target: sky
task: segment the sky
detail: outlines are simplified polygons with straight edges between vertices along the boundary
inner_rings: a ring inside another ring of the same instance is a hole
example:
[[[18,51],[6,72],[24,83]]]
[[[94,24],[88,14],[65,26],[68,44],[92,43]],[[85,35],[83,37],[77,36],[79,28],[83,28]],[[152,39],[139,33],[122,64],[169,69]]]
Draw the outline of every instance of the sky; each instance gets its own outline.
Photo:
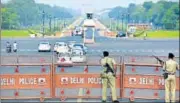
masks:
[[[96,10],[100,10],[106,8],[112,8],[118,6],[120,6],[127,7],[129,3],[132,3],[141,4],[146,1],[151,1],[156,2],[160,0],[34,0],[38,3],[40,3],[49,4],[53,6],[54,5],[64,7],[70,8],[78,10],[80,9],[82,10],[86,10],[90,8],[96,11]],[[167,0],[170,1],[179,1],[177,0]],[[4,1],[8,1],[6,0],[1,0]]]
[[[129,3],[132,3],[141,4],[146,1],[151,1],[156,2],[159,0],[34,0],[39,3],[44,3],[54,5],[66,7],[76,9],[80,9],[85,8],[83,7],[88,8],[96,8],[98,10],[106,8],[110,8],[114,7],[119,6],[127,7]],[[179,1],[177,0],[168,0],[171,1]],[[84,4],[84,7],[83,6]]]

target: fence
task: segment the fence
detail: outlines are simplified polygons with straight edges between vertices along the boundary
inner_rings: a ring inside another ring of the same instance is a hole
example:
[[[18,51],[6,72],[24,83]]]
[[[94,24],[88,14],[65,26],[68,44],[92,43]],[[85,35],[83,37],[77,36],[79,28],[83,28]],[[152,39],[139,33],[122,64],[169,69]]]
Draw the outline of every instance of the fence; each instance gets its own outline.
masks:
[[[1,65],[1,73],[0,77],[1,85],[1,99],[6,99],[4,100],[11,99],[40,99],[41,102],[47,99],[58,99],[61,101],[66,101],[70,99],[78,99],[78,101],[84,101],[88,99],[101,99],[101,80],[100,76],[101,66],[98,61],[94,62],[82,63],[77,64],[73,64],[73,67],[69,67],[65,64],[49,63],[31,63],[11,64]],[[144,99],[164,99],[164,80],[162,77],[163,72],[160,65],[154,59],[150,57],[146,62],[144,59],[145,57],[130,57],[126,56],[124,57],[117,57],[116,60],[118,60],[118,66],[116,82],[116,88],[118,98],[128,98],[132,101],[137,98]],[[179,100],[179,74],[175,74],[177,75],[177,90],[176,92],[177,100]],[[111,99],[111,93],[109,88],[108,91],[108,98]]]

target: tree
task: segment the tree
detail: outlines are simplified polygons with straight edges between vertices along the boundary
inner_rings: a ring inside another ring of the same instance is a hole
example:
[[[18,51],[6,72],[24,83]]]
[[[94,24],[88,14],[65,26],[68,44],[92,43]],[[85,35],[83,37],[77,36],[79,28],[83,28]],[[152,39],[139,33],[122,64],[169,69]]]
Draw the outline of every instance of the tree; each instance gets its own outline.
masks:
[[[151,1],[147,2],[144,2],[143,6],[145,9],[145,11],[149,11],[149,9],[151,9],[153,5],[153,2]]]
[[[2,17],[2,29],[14,29],[18,27],[19,26],[18,21],[18,16],[14,11],[13,9],[9,8],[3,8],[1,9]]]

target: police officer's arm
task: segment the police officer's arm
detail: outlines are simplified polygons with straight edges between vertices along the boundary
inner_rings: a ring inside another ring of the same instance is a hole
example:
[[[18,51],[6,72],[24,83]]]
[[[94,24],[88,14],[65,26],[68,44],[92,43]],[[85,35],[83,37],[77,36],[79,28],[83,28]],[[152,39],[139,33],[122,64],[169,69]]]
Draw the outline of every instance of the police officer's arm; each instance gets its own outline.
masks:
[[[180,70],[178,62],[176,68],[178,70]]]
[[[163,68],[161,69],[165,70],[166,66],[166,62],[165,61],[162,65],[162,62],[161,65]]]
[[[100,62],[101,66],[104,66],[105,64],[103,59],[101,59]]]

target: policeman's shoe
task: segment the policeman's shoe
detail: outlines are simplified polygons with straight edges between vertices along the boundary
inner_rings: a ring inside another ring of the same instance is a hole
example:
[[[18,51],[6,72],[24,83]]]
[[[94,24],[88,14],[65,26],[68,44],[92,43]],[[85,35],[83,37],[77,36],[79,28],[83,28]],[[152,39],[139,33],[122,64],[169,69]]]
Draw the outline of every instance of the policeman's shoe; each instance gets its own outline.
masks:
[[[102,103],[106,103],[106,100],[102,100]]]
[[[119,103],[119,101],[118,100],[114,100],[113,103]]]

